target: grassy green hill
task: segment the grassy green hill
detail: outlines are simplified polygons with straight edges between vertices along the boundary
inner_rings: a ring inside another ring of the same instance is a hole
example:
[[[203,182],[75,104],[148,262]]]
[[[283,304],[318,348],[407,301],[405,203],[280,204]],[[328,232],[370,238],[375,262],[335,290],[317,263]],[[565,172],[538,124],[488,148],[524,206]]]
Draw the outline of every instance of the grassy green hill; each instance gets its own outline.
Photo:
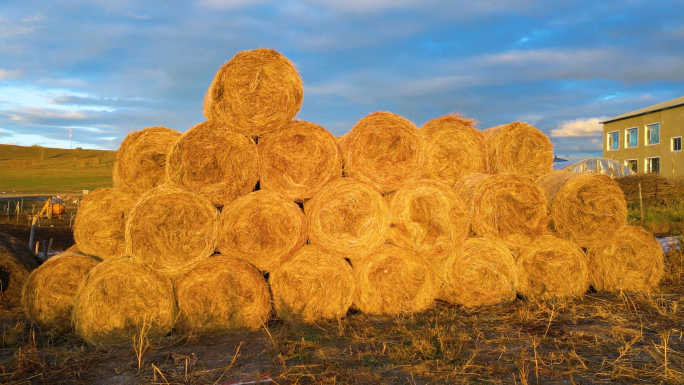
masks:
[[[38,146],[27,147],[10,145],[0,145],[0,193],[30,194],[35,193],[56,194],[80,192],[85,189],[90,190],[102,187],[112,187],[112,171],[116,156],[116,151],[46,148]]]

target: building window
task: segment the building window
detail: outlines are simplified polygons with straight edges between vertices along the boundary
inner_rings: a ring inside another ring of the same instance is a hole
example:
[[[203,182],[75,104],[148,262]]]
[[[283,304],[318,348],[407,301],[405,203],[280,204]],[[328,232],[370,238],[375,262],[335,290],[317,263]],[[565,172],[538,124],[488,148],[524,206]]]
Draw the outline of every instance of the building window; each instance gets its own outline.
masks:
[[[648,145],[659,144],[659,123],[654,123],[656,124],[647,125],[646,132],[646,144]]]
[[[626,132],[625,139],[625,146],[626,148],[633,147],[637,147],[638,145],[638,129],[639,128],[635,127],[634,128],[630,128],[625,130]]]
[[[647,158],[646,161],[646,166],[645,171],[649,173],[660,173],[660,159],[659,157],[655,157],[653,158]]]
[[[639,172],[638,171],[638,160],[634,159],[630,160],[625,160],[625,165],[635,173]]]
[[[619,149],[619,131],[613,131],[615,132],[610,132],[606,135],[608,135],[608,150],[615,150]]]
[[[671,140],[671,151],[675,152],[676,151],[681,151],[681,143],[682,137],[673,137]]]

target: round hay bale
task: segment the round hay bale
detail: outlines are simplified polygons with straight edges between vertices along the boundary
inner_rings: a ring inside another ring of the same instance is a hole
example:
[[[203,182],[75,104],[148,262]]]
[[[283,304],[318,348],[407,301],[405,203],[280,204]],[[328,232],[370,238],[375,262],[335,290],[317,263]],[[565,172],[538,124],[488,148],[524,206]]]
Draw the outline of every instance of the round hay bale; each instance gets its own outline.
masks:
[[[617,230],[612,236],[605,239],[604,243],[596,243],[588,251],[590,274],[590,283],[598,291],[604,291],[619,292],[623,291],[636,292],[648,292],[657,287],[664,273],[664,252],[654,236],[644,229],[635,226],[627,225]]]
[[[177,313],[176,304],[171,279],[128,258],[124,257],[102,262],[93,268],[84,278],[76,291],[74,298],[72,321],[77,334],[87,342],[94,345],[115,346],[130,346],[133,337],[142,333],[152,340],[163,337],[172,330]]]
[[[458,180],[453,188],[465,202],[471,213],[471,222],[473,231],[479,236],[504,239],[510,246],[520,246],[530,242],[532,238],[541,235],[545,228],[548,220],[547,201],[541,188],[535,184],[533,180],[525,176],[513,174],[498,174],[494,175],[474,174]]]
[[[130,214],[125,228],[126,254],[138,262],[161,272],[173,275],[180,274],[194,263],[213,254],[216,246],[216,227],[218,214],[216,208],[204,197],[179,189],[161,186],[142,196],[140,200]]]
[[[85,254],[97,256],[103,260],[125,256],[125,226],[127,218],[134,207],[137,199],[120,189],[106,188],[100,188],[84,196],[80,206],[74,223],[73,232],[74,239],[80,251]]]
[[[535,239],[528,245],[522,249],[518,257],[517,263],[519,278],[518,292],[526,298],[542,300],[553,299],[561,299],[583,295],[589,287],[589,273],[586,255],[581,248],[569,240],[553,235],[544,235]]]
[[[121,144],[117,153],[113,174],[115,186],[130,190],[132,194],[138,196],[151,189],[164,183],[166,177],[165,172],[167,155],[171,147],[181,135],[179,132],[165,127],[151,127],[128,134]]]
[[[551,218],[554,227],[557,232],[573,241],[582,247],[586,247],[595,242],[602,242],[627,222],[627,209],[624,194],[616,182],[607,175],[597,174],[573,173],[562,171],[555,171],[537,178],[537,183],[543,190],[550,204]]]
[[[87,273],[99,264],[100,260],[77,252],[63,252],[50,258],[37,269],[30,274],[23,291],[22,304],[27,318],[44,330],[48,330],[58,333],[67,332],[71,327],[71,322],[74,296],[79,285]]]
[[[522,122],[515,122],[490,128],[483,131],[487,145],[486,149],[488,156],[488,165],[491,173],[511,173],[535,176],[542,175],[552,171],[553,163],[553,156],[552,145],[548,137],[542,132],[530,125]]]
[[[466,241],[456,251],[440,261],[436,269],[436,275],[440,278],[441,286],[438,297],[439,299],[469,308],[512,302],[516,297],[516,291],[518,284],[518,273],[515,258],[505,243],[499,240],[488,238],[472,238]]]
[[[449,186],[437,181],[424,179],[417,182],[407,184],[391,195],[389,203],[391,222],[389,232],[389,241],[397,246],[415,251],[430,261],[448,255],[464,241],[470,229],[470,216],[465,205],[461,199]]]
[[[228,123],[238,131],[249,136],[260,136],[278,129],[293,119],[300,109],[303,98],[303,89],[302,82],[294,65],[286,58],[275,50],[259,48],[255,50],[240,52],[220,68],[210,86],[204,100],[204,114],[208,120]]]
[[[457,113],[432,119],[420,128],[419,132],[426,146],[426,161],[425,168],[428,177],[443,182],[452,186],[459,179],[470,174],[487,172],[487,160],[486,143],[483,133],[474,127],[475,120],[462,118]]]
[[[256,143],[250,138],[234,131],[227,125],[220,123],[207,121],[193,127],[182,135],[172,148],[169,154],[167,168],[167,175],[169,184],[206,196],[216,207],[226,205],[238,197],[253,191],[259,177],[258,173],[259,163]]]
[[[357,287],[354,305],[367,314],[381,314],[390,315],[415,313],[423,311],[430,307],[436,297],[436,283],[433,270],[426,260],[417,254],[389,244],[385,244],[354,265]]]
[[[313,245],[306,245],[295,253],[293,257],[271,273],[269,279],[275,307],[278,317],[290,321],[312,323],[321,319],[339,319],[345,316],[353,301],[356,285],[354,272],[349,264],[342,257],[327,252]]]
[[[265,325],[271,312],[271,301],[268,285],[260,272],[246,261],[233,257],[217,255],[202,261],[186,274],[175,281],[175,289],[179,314],[176,326],[180,331],[187,332],[215,333],[232,329],[257,329]]]
[[[35,256],[28,247],[18,242],[15,238],[5,234],[0,233],[0,309],[7,309],[21,305],[22,291],[31,271],[39,267],[42,261]]]
[[[307,218],[309,234],[309,242],[319,246],[323,249],[352,259],[362,257],[379,247],[385,241],[390,222],[388,205],[379,192],[367,184],[348,178],[342,178],[332,182],[325,186],[310,200],[305,203],[304,208]]]
[[[319,125],[303,121],[292,121],[282,129],[260,138],[257,146],[259,154],[260,168],[260,189],[265,190],[279,192],[294,200],[301,202],[310,198],[326,184],[335,179],[342,177],[342,160],[341,153],[333,135]]]
[[[239,198],[223,209],[218,221],[218,251],[223,255],[228,255],[246,260],[262,271],[270,271],[278,267],[298,249],[307,242],[307,225],[305,216],[298,205],[283,195],[274,192],[259,190]]]
[[[398,115],[387,112],[375,112],[361,119],[342,139],[342,150],[345,176],[353,178],[370,185],[383,193],[395,191],[400,188],[403,184],[412,182],[420,178],[424,172],[425,154],[425,146],[417,128],[412,122]]]

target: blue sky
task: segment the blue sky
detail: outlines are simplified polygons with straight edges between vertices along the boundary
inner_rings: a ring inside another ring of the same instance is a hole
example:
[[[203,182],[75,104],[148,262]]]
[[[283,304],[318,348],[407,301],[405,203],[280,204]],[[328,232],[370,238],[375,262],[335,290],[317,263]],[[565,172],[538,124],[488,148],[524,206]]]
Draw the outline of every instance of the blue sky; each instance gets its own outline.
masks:
[[[74,132],[74,147],[116,149],[128,132],[160,124],[183,132],[204,120],[201,103],[216,70],[239,51],[263,47],[277,49],[296,64],[304,83],[304,101],[297,118],[318,123],[337,135],[345,134],[359,119],[374,111],[392,111],[420,125],[434,117],[457,112],[478,120],[481,129],[518,120],[526,121],[550,135],[558,155],[600,154],[602,145],[599,120],[684,95],[684,1],[533,1],[511,0],[461,1],[407,0],[291,1],[203,0],[180,2],[156,0],[64,0],[60,1],[0,0],[0,143],[69,148],[69,128]]]

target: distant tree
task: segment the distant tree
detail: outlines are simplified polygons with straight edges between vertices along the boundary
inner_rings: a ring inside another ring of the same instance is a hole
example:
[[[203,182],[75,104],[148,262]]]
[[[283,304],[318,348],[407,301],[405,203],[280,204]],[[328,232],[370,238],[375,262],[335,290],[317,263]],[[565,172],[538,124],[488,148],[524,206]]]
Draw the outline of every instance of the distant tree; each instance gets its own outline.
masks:
[[[80,147],[76,147],[73,151],[73,156],[74,162],[82,153],[83,149]]]
[[[44,159],[45,149],[44,147],[40,145],[35,144],[31,146],[31,147],[36,149],[36,153],[38,157],[42,160]]]

